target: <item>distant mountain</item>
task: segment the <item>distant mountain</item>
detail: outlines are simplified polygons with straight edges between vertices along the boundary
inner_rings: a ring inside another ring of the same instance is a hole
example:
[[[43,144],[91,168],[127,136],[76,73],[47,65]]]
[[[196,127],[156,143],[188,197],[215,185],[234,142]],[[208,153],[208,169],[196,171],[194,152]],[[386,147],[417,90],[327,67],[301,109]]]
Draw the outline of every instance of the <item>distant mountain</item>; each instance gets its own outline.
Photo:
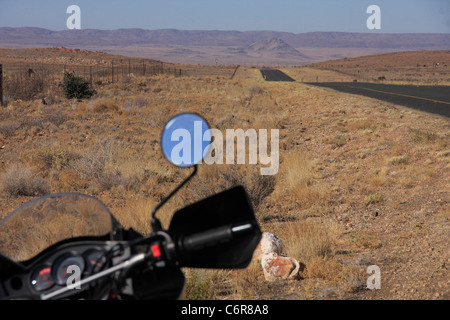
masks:
[[[281,56],[290,55],[305,58],[307,57],[301,53],[297,50],[282,40],[278,38],[268,38],[266,39],[258,40],[247,47],[246,50],[247,53],[264,54],[268,54]]]
[[[248,31],[244,32],[234,31],[194,31],[170,29],[151,30],[135,29],[102,30],[92,29],[53,31],[45,29],[28,27],[18,28],[1,27],[0,32],[0,45],[41,46],[72,46],[81,45],[85,46],[94,45],[104,46],[111,45],[175,45],[202,46],[244,46],[265,39],[279,39],[295,48],[308,47],[333,47],[376,48],[433,49],[450,49],[450,34],[390,34],[368,33],[322,32],[316,32],[297,34],[285,32],[263,31]]]
[[[215,60],[224,63],[253,63],[262,63],[266,62],[295,64],[305,62],[305,55],[309,57],[310,62],[333,57],[347,56],[353,49],[364,50],[368,52],[382,52],[432,50],[450,50],[450,34],[391,34],[369,33],[317,32],[296,34],[287,32],[263,31],[202,31],[167,29],[155,30],[133,29],[103,30],[91,29],[55,31],[33,27],[16,28],[2,27],[0,31],[0,47],[5,48],[49,47],[61,47],[97,50],[113,53],[180,62],[195,63],[209,63]],[[327,48],[327,50],[317,50],[316,57],[303,48]],[[207,62],[204,57],[211,57]]]

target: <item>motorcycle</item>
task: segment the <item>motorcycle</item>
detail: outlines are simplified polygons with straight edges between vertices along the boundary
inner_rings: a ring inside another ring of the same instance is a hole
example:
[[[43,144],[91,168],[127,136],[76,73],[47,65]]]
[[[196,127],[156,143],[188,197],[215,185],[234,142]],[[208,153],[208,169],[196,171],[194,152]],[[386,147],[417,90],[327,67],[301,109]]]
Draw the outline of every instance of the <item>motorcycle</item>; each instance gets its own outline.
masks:
[[[164,230],[156,213],[169,199],[196,175],[198,165],[206,154],[210,142],[209,127],[204,119],[194,114],[181,114],[169,121],[162,132],[161,146],[165,156],[174,165],[193,168],[193,172],[154,208],[151,221],[152,231],[146,236],[132,229],[125,229],[101,201],[91,196],[77,193],[63,193],[47,195],[26,203],[10,214],[0,225],[0,300],[32,299],[37,300],[81,299],[86,300],[169,300],[182,298],[185,285],[185,276],[181,268],[226,269],[242,269],[248,266],[262,235],[244,187],[237,186],[199,201],[175,212],[168,228]]]

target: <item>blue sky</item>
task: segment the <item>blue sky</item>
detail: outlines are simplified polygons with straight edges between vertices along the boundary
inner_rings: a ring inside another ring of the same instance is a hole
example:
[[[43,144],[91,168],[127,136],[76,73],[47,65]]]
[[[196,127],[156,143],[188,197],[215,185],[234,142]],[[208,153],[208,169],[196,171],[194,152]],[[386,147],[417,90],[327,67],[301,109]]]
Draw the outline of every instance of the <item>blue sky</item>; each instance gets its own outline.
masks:
[[[126,1],[107,0],[0,0],[0,27],[22,27],[26,26],[46,28],[52,30],[64,30],[69,16],[66,12],[68,5],[78,5],[81,9],[81,29],[110,29],[129,28],[156,29],[171,28],[189,30],[236,30],[240,31],[259,30],[269,30],[299,33],[318,31],[370,32],[397,33],[450,33],[450,0],[162,0],[158,1],[148,0],[130,0]],[[381,30],[369,31],[366,26],[366,21],[370,15],[365,12],[370,5],[378,5],[381,9]]]

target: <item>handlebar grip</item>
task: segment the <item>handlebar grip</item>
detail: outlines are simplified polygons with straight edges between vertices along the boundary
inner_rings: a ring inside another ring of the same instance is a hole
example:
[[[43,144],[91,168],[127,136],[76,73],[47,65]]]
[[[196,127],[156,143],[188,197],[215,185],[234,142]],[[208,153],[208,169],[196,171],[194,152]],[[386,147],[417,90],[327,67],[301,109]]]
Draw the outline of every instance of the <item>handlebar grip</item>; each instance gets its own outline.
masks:
[[[218,243],[230,241],[233,237],[233,234],[231,226],[225,226],[203,232],[192,234],[194,235],[186,236],[182,241],[184,249],[188,251],[195,251],[206,247],[215,245]]]
[[[216,245],[220,243],[227,242],[233,239],[236,235],[244,234],[252,230],[253,226],[251,223],[245,223],[241,225],[235,226],[228,225],[213,229],[203,232],[197,233],[187,236],[182,240],[183,248],[188,251],[193,251]]]

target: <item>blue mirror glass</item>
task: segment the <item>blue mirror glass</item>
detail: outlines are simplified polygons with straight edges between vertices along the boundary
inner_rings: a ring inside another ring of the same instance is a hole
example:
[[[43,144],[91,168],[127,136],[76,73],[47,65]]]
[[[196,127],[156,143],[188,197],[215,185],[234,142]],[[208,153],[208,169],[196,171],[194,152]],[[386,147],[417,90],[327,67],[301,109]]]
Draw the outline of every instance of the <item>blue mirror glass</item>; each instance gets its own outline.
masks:
[[[173,164],[180,167],[188,167],[201,163],[204,157],[207,153],[211,144],[211,134],[209,126],[205,120],[200,115],[189,113],[185,113],[176,116],[167,123],[162,133],[161,142],[162,151],[167,159]]]

